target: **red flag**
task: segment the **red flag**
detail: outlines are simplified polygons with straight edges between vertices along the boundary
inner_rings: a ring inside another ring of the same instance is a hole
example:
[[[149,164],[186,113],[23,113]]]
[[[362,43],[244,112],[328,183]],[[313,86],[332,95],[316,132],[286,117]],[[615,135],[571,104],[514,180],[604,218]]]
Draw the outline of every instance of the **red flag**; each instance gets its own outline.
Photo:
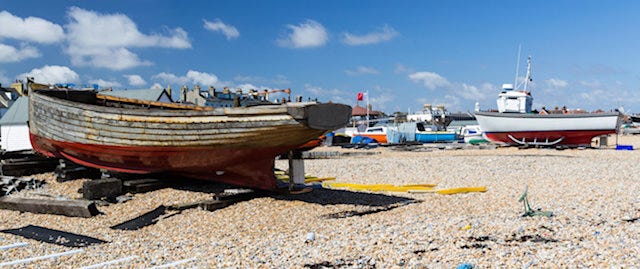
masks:
[[[357,101],[362,101],[364,96],[365,95],[361,92],[358,92],[357,95]]]

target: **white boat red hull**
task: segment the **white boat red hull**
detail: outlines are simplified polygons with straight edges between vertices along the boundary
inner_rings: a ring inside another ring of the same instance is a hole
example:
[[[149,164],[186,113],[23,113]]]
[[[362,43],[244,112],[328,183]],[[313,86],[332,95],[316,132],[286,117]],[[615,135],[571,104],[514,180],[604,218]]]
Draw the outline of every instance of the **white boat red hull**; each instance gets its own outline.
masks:
[[[476,112],[475,116],[483,131],[486,138],[494,142],[502,143],[510,145],[535,145],[550,146],[555,145],[578,146],[591,146],[591,140],[595,137],[604,135],[615,134],[620,125],[621,119],[621,114],[617,112],[609,113],[567,114],[549,114],[545,115],[533,114],[486,112]]]

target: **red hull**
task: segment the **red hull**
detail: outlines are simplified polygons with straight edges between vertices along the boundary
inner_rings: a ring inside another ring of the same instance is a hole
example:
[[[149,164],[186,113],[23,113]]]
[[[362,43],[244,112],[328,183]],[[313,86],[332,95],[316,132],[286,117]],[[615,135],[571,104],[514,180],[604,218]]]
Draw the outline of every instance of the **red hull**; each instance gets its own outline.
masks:
[[[276,156],[296,146],[284,146],[264,148],[250,148],[190,147],[142,147],[93,145],[56,141],[31,134],[30,139],[35,150],[51,157],[66,158],[81,165],[120,172],[145,174],[150,173],[171,173],[199,179],[221,182],[236,185],[267,190],[277,190],[277,181],[273,173],[274,161]]]
[[[505,143],[511,145],[522,145],[509,137],[509,135],[519,141],[523,141],[530,143],[535,142],[555,141],[561,138],[561,141],[554,145],[586,146],[591,145],[591,140],[595,137],[603,135],[615,134],[615,130],[579,130],[575,131],[537,131],[515,132],[489,132],[491,133],[484,132],[487,138],[492,141]]]

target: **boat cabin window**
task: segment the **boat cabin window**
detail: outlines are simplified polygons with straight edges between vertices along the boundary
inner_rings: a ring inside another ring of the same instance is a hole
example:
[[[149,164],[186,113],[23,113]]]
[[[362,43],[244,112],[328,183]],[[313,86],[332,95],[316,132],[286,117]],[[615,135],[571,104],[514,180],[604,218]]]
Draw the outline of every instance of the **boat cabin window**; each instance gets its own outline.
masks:
[[[367,132],[381,132],[384,130],[381,128],[370,128],[372,129],[367,129],[366,133]]]
[[[417,123],[416,126],[417,130],[420,131],[425,131],[425,127],[424,127],[423,123]]]

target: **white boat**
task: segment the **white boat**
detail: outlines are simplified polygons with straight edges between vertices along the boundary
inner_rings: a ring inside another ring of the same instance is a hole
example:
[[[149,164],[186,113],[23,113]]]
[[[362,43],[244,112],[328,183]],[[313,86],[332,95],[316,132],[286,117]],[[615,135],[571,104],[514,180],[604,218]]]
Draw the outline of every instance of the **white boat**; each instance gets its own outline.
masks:
[[[480,125],[466,125],[461,128],[460,134],[463,138],[465,143],[474,145],[488,142],[488,141],[483,135],[482,129],[481,129]]]
[[[590,146],[593,138],[605,135],[615,134],[621,124],[622,114],[618,112],[594,113],[564,113],[560,114],[538,113],[532,113],[531,108],[532,100],[531,93],[526,90],[527,82],[531,80],[530,67],[530,57],[529,59],[526,78],[523,90],[514,90],[513,84],[503,84],[503,90],[499,95],[497,100],[498,106],[498,112],[475,112],[476,118],[487,139],[496,142],[509,145],[553,146],[557,145],[572,146]]]

